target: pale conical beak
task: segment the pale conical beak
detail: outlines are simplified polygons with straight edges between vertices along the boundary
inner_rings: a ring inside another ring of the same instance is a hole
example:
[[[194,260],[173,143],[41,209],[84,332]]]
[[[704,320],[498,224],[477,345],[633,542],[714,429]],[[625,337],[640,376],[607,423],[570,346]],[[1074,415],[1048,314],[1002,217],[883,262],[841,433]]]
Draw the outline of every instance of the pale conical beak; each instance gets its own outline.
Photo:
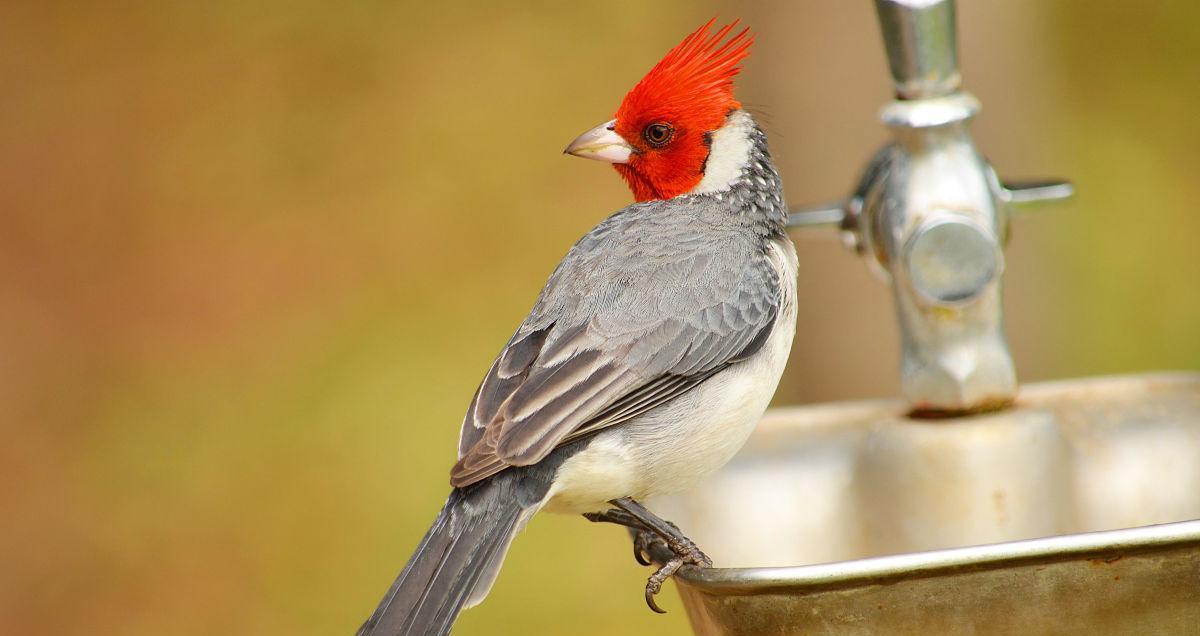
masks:
[[[615,132],[615,126],[616,120],[614,119],[590,130],[577,137],[563,152],[579,157],[613,163],[627,163],[633,149],[622,137]]]

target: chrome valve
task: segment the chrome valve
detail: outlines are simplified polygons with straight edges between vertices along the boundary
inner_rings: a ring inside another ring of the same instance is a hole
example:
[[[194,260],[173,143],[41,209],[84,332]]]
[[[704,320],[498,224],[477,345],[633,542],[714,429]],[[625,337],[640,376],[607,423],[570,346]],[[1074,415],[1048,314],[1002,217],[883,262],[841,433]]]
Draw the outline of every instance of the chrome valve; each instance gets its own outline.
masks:
[[[1010,403],[1018,385],[1012,360],[1002,329],[1001,289],[1009,216],[1024,204],[1071,197],[1071,184],[1060,181],[1005,187],[976,148],[967,127],[981,106],[974,97],[960,89],[953,0],[875,0],[897,98],[882,109],[880,116],[894,139],[875,154],[849,200],[792,212],[791,226],[839,225],[848,246],[867,257],[875,270],[892,285],[902,340],[902,392],[914,411],[925,413],[955,413],[989,409]]]

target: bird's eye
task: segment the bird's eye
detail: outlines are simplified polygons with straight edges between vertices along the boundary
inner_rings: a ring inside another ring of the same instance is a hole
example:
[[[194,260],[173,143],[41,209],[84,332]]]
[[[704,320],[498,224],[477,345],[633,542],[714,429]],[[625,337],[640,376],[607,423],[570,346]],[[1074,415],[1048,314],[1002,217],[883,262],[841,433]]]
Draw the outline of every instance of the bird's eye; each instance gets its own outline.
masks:
[[[661,147],[667,144],[672,138],[674,130],[670,124],[663,122],[658,123],[653,123],[645,127],[643,134],[644,139],[653,147]]]

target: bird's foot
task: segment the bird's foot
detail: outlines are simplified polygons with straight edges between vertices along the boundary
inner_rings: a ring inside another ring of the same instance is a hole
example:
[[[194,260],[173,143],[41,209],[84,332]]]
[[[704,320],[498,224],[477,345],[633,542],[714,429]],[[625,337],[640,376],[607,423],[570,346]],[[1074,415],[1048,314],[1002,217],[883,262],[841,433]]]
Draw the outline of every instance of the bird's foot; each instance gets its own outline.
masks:
[[[642,565],[653,565],[652,555],[656,551],[668,551],[673,555],[648,579],[645,589],[645,599],[649,608],[657,613],[666,613],[656,604],[655,597],[661,590],[663,583],[685,565],[692,565],[705,568],[712,567],[712,561],[693,541],[684,535],[676,525],[658,517],[632,499],[625,498],[611,501],[617,508],[602,512],[584,514],[589,521],[614,523],[631,529],[634,539],[633,543],[635,559]]]
[[[685,565],[692,565],[704,568],[712,567],[712,560],[689,539],[681,534],[666,540],[659,535],[647,532],[639,532],[635,541],[635,551],[647,555],[651,554],[652,545],[662,546],[669,550],[673,556],[648,578],[645,589],[645,599],[649,608],[656,613],[667,613],[655,602],[655,596],[661,591],[663,583]],[[649,558],[644,561],[640,555],[638,561],[650,566]]]
[[[677,538],[667,542],[669,548],[676,556],[684,559],[685,563],[704,568],[710,568],[713,564],[712,560],[690,539],[680,533]]]

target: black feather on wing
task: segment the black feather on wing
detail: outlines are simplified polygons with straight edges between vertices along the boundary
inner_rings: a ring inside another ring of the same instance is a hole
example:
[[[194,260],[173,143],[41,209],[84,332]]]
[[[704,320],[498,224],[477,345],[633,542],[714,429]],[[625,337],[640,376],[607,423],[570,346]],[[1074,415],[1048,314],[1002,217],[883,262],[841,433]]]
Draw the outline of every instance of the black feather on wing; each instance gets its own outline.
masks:
[[[561,444],[567,443],[634,418],[674,399],[686,393],[728,366],[752,355],[762,348],[770,334],[774,324],[774,316],[771,321],[761,329],[748,345],[735,356],[725,359],[723,363],[711,366],[705,370],[689,375],[667,374],[630,392],[562,439]]]

